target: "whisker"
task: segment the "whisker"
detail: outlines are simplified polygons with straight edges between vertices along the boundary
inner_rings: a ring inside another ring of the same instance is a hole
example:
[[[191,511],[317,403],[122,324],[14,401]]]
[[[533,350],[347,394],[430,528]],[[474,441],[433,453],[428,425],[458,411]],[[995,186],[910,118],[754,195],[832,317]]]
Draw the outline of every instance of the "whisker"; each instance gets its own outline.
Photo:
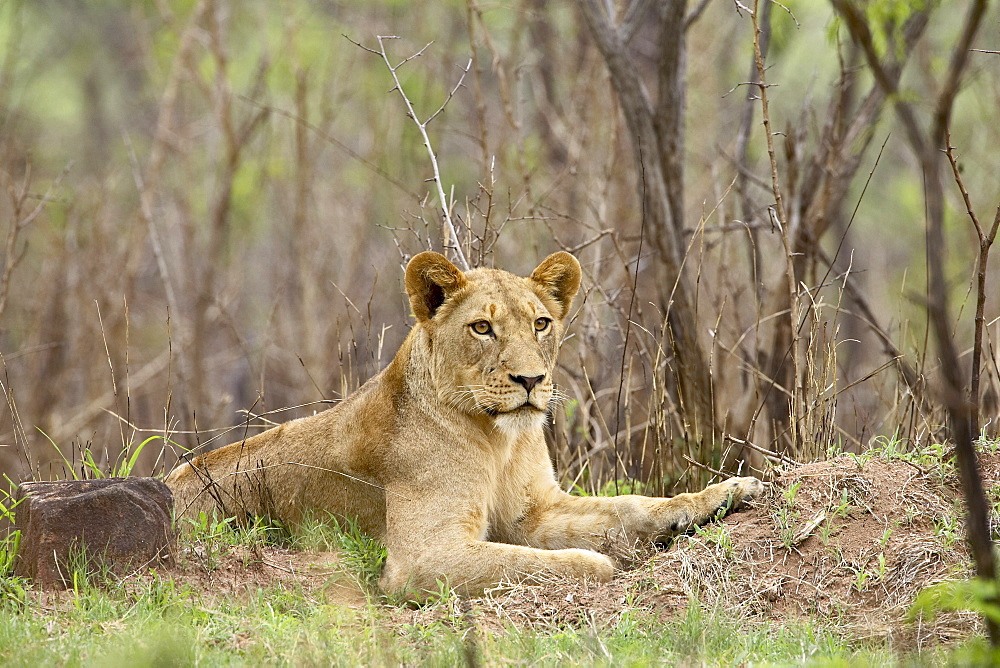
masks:
[[[477,390],[481,392],[486,389],[484,385],[463,385],[456,388],[447,395],[447,399],[448,404],[457,410],[472,414],[478,414],[489,413],[489,407],[483,404],[477,395]]]
[[[564,405],[572,399],[569,395],[558,390],[553,390],[549,402],[552,405]]]

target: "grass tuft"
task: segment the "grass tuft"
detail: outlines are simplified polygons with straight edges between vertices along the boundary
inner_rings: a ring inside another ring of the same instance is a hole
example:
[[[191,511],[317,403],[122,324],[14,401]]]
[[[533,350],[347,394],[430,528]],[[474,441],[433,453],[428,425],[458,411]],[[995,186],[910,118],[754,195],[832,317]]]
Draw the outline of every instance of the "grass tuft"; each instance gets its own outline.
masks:
[[[366,589],[374,591],[386,560],[387,552],[383,544],[365,533],[353,521],[339,520],[331,515],[325,520],[321,520],[315,515],[308,515],[298,528],[293,543],[299,549],[322,552],[327,551],[338,552],[340,561],[346,570]]]

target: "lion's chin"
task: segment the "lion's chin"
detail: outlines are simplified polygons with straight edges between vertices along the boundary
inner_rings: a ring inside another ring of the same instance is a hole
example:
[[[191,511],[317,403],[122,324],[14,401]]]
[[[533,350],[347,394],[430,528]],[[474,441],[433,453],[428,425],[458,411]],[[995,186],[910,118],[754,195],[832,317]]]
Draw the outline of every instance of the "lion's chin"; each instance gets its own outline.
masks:
[[[518,408],[497,414],[494,419],[497,428],[502,432],[513,436],[524,432],[542,428],[548,420],[548,413],[528,403]]]

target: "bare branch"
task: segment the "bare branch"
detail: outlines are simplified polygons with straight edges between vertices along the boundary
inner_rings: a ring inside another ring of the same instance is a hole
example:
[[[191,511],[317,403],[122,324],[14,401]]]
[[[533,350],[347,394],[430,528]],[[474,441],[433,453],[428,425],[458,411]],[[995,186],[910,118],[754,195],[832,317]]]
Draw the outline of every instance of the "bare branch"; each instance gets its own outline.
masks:
[[[922,155],[926,143],[912,106],[898,96],[898,75],[894,75],[891,68],[884,65],[877,52],[872,35],[867,22],[859,9],[849,0],[831,0],[834,7],[843,18],[849,32],[861,48],[867,62],[878,84],[887,96],[895,96],[895,108],[910,142],[916,152]],[[911,32],[921,33],[928,19],[928,11],[918,11],[911,20]]]
[[[463,270],[469,270],[470,266],[465,255],[451,215],[451,203],[445,192],[436,155],[427,132],[427,126],[444,108],[461,85],[472,64],[470,59],[458,83],[448,95],[442,106],[423,122],[419,119],[411,102],[406,94],[396,72],[402,65],[423,54],[432,42],[393,67],[385,47],[384,40],[399,38],[395,36],[386,36],[378,35],[377,39],[379,44],[379,50],[374,50],[347,39],[363,49],[380,57],[388,70],[394,82],[393,91],[397,91],[402,99],[409,117],[417,127],[429,156],[433,171],[433,176],[431,180],[435,183],[441,211],[445,226],[443,246],[454,251]]]
[[[23,257],[23,252],[18,252],[17,244],[21,231],[34,222],[47,203],[53,201],[51,195],[60,185],[63,179],[71,168],[71,161],[50,185],[45,194],[39,197],[37,205],[25,216],[21,218],[21,212],[26,201],[29,197],[28,188],[30,183],[31,171],[30,165],[26,168],[24,177],[20,189],[10,188],[10,193],[13,211],[4,248],[2,277],[0,275],[0,319],[6,309],[10,286],[14,270]]]
[[[778,222],[784,230],[787,219],[782,197],[782,192],[778,176],[777,164],[770,118],[765,69],[761,44],[762,29],[758,22],[758,2],[755,0],[754,11],[752,15],[754,32],[754,54],[758,80],[754,83],[760,92],[760,98],[762,110],[762,120],[765,130],[766,141],[771,170],[772,191],[774,195]],[[786,235],[785,241],[788,246],[788,240]]]
[[[961,177],[960,171],[954,153],[954,148],[951,144],[950,129],[946,131],[946,147],[945,151],[953,172],[954,178],[963,198],[967,212],[974,225],[978,237],[981,244],[985,239],[985,234],[978,218],[973,209],[968,192]]]
[[[461,75],[458,81],[448,94],[447,96],[438,109],[427,118],[424,122],[425,125],[429,125],[444,109],[454,96],[460,87],[462,87],[465,77],[470,70],[473,62],[471,58],[470,58]]]
[[[968,55],[972,43],[981,26],[987,6],[986,0],[977,0],[970,6],[966,16],[961,35],[953,50],[945,80],[937,99],[934,117],[934,126],[932,130],[932,140],[942,138],[947,133],[952,110],[964,72],[968,62]]]
[[[990,249],[995,239],[1000,222],[1000,207],[998,207],[996,216],[989,234],[987,235],[974,211],[951,145],[950,130],[946,130],[946,153],[957,185],[962,195],[968,214],[974,225],[979,241],[979,250],[977,270],[977,297],[974,324],[974,340],[972,354],[972,366],[969,393],[971,432],[973,437],[979,434],[980,406],[980,371],[983,343],[983,332],[985,324],[985,317],[984,313],[986,293],[987,265]]]

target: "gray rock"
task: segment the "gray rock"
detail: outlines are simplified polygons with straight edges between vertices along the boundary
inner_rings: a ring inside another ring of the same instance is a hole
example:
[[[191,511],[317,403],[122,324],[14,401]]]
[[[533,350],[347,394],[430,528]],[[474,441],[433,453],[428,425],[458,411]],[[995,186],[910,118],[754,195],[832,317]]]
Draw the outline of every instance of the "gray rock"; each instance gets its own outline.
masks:
[[[73,570],[82,566],[90,573],[101,573],[106,569],[118,577],[134,570],[169,562],[174,535],[171,527],[172,493],[162,481],[154,478],[108,478],[91,480],[20,483],[17,495],[22,500],[16,508],[16,528],[22,531],[14,573],[33,579],[37,584],[64,587],[72,584]]]

